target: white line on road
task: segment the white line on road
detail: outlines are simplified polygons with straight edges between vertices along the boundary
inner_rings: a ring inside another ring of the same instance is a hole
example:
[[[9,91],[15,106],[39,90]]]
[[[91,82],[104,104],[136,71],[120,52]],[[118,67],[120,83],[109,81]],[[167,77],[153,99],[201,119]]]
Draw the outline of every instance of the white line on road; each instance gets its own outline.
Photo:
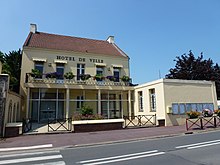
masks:
[[[178,148],[185,148],[195,146],[206,144],[218,142],[220,142],[220,140],[212,140],[214,141],[209,141],[205,142],[197,143],[186,145],[178,146],[174,148],[180,149]]]
[[[59,161],[57,162],[52,162],[39,164],[33,164],[36,165],[66,165],[64,161]]]
[[[62,155],[54,155],[50,156],[43,156],[39,157],[27,158],[14,159],[10,160],[6,160],[0,161],[0,165],[5,164],[20,163],[26,162],[37,161],[45,160],[54,159],[58,159],[62,158]]]
[[[110,157],[95,159],[82,161],[78,162],[82,164],[84,163],[88,163],[100,161],[114,159],[127,157],[132,156],[134,156],[146,154],[157,152],[159,151],[157,150],[154,150],[150,151],[144,152],[129,154],[123,155]]]
[[[220,142],[215,142],[217,143],[213,143],[201,145],[197,146],[189,147],[186,149],[190,149],[188,150],[193,149],[204,147],[215,145],[220,144]]]
[[[4,155],[0,155],[0,158],[17,157],[18,156],[27,156],[38,155],[43,154],[56,153],[60,153],[60,151],[46,151],[44,152],[39,152],[25,153],[11,154]]]
[[[111,160],[107,161],[102,161],[93,163],[85,164],[83,165],[96,165],[110,163],[122,161],[124,161],[136,159],[147,157],[161,155],[166,153],[164,152],[157,152],[159,153],[155,153],[143,155],[136,156],[124,158]]]
[[[0,152],[5,151],[9,151],[22,150],[35,149],[42,148],[46,148],[53,147],[53,145],[51,144],[47,144],[45,145],[40,145],[32,146],[24,147],[20,147],[6,148],[0,148]]]

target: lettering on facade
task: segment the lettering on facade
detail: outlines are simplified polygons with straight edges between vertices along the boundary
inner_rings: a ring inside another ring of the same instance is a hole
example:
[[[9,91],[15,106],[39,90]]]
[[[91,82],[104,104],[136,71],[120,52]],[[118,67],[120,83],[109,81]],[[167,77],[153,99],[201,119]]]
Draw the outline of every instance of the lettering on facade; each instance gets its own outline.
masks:
[[[57,60],[61,60],[74,61],[82,62],[86,62],[87,60],[86,58],[80,58],[76,59],[75,57],[63,56],[57,56]],[[89,58],[91,59],[88,59],[89,62],[94,63],[102,63],[105,61],[101,59],[95,59]]]

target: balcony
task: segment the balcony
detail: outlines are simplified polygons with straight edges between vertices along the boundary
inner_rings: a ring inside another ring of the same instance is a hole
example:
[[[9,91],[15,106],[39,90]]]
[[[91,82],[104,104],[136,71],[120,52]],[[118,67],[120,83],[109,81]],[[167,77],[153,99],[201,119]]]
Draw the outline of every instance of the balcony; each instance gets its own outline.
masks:
[[[76,85],[80,85],[103,86],[133,86],[135,85],[131,83],[131,79],[129,82],[122,81],[120,78],[118,82],[117,82],[110,80],[107,78],[104,79],[100,81],[101,80],[97,80],[93,77],[90,78],[86,80],[77,80],[77,78],[75,77],[72,79],[68,79],[62,78],[64,79],[54,78],[47,78],[46,75],[43,75],[39,77],[33,77],[28,73],[26,73],[25,83],[30,83],[37,84],[35,83],[42,84],[59,84]]]

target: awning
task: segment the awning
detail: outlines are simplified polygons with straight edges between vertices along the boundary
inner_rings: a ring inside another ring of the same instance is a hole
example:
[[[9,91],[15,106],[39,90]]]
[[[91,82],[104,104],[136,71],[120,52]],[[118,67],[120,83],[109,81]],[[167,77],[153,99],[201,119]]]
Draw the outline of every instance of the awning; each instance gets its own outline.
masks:
[[[67,61],[65,60],[54,60],[54,63],[60,63],[67,64]]]
[[[103,67],[107,65],[104,63],[95,63],[95,66],[103,66]]]
[[[45,58],[41,58],[33,57],[32,60],[35,61],[46,62],[48,60]]]
[[[112,67],[117,68],[123,68],[123,65],[112,64]]]

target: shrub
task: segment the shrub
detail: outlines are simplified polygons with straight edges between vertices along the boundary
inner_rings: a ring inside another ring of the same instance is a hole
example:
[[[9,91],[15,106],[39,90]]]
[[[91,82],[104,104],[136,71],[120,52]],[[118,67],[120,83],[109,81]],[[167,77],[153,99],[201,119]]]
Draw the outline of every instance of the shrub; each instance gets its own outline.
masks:
[[[107,76],[106,78],[110,80],[111,81],[115,81],[117,79],[113,76]]]
[[[64,78],[69,79],[69,80],[74,78],[76,76],[72,74],[74,73],[70,72],[68,72],[64,74]]]
[[[129,82],[131,80],[129,76],[124,75],[121,79],[121,80],[125,82]]]
[[[201,115],[201,113],[196,111],[190,110],[192,111],[187,112],[187,116],[188,115],[190,119],[197,118],[199,118],[197,117]]]
[[[220,110],[214,110],[214,114],[215,114],[220,117]]]
[[[31,77],[37,78],[41,78],[42,76],[41,72],[37,69],[32,69],[32,72],[30,73]]]
[[[80,79],[84,81],[85,80],[87,80],[92,77],[91,76],[90,74],[81,74],[79,75]]]

